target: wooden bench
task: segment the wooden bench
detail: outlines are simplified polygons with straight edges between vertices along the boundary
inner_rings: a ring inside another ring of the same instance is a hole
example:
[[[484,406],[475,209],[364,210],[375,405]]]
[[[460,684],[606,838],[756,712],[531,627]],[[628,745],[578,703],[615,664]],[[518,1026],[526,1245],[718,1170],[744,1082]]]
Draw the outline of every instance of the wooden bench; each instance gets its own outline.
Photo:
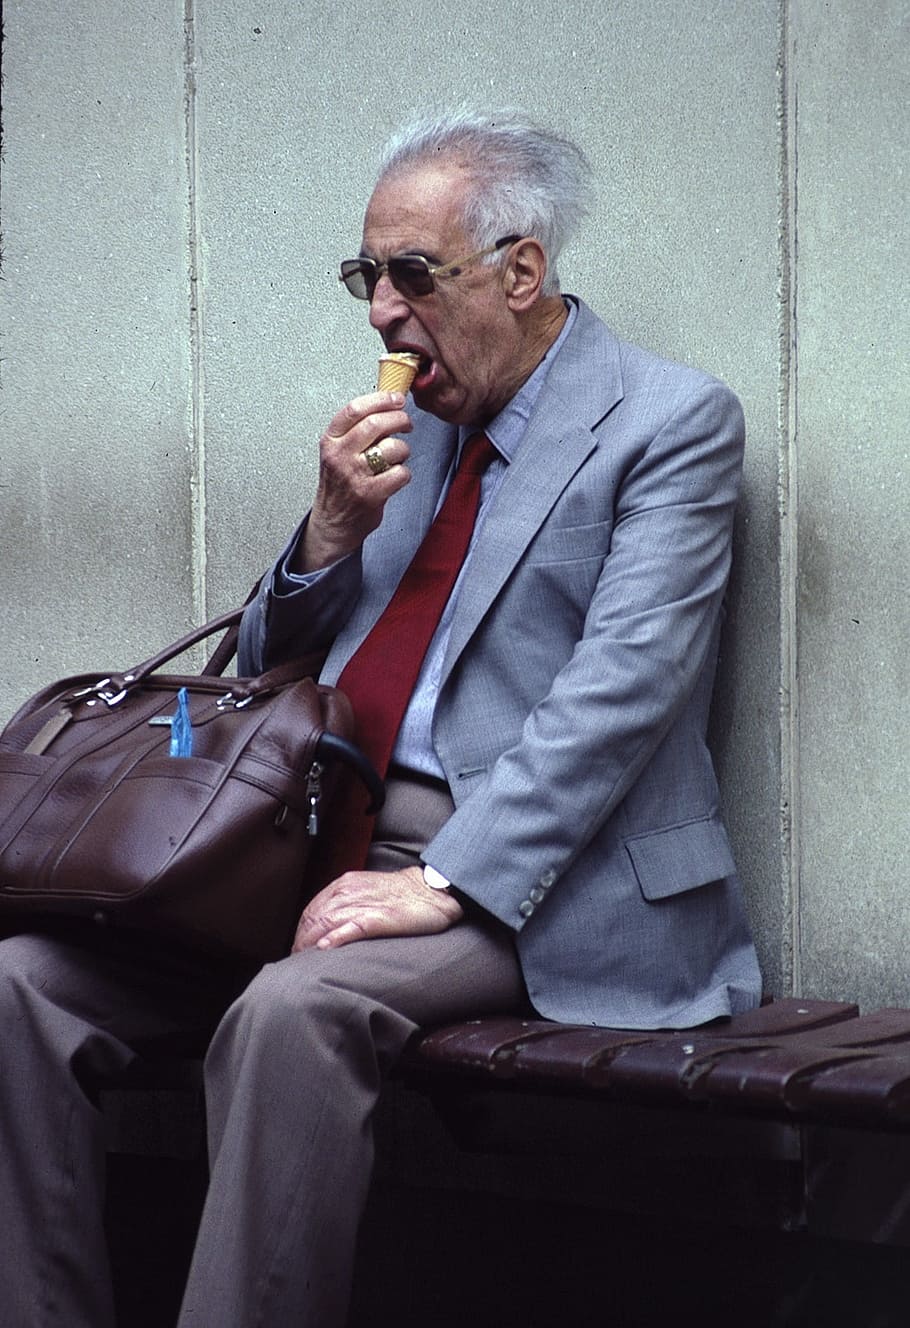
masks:
[[[425,1031],[410,1044],[379,1123],[379,1170],[354,1323],[369,1324],[371,1298],[409,1288],[407,1322],[533,1324],[663,1324],[693,1317],[703,1325],[905,1328],[910,1312],[910,1010],[888,1009],[861,1015],[853,1003],[787,998],[693,1031],[638,1032],[552,1024],[538,1019],[491,1017]],[[448,1298],[428,1299],[434,1281],[447,1287]]]
[[[884,1009],[861,1017],[855,1004],[791,998],[770,1002],[755,1010],[692,1031],[632,1032],[516,1018],[485,1018],[424,1032],[410,1047],[402,1070],[412,1081],[434,1089],[451,1080],[471,1081],[493,1090],[515,1088],[579,1095],[618,1102],[758,1117],[789,1123],[808,1123],[899,1132],[910,1131],[910,1010]]]
[[[910,1010],[886,1009],[862,1015],[852,1003],[787,998],[695,1030],[642,1032],[556,1024],[533,1018],[494,1016],[427,1030],[413,1039],[383,1101],[377,1124],[378,1165],[352,1324],[369,1323],[378,1281],[390,1295],[420,1266],[426,1286],[447,1275],[445,1262],[432,1271],[439,1247],[454,1254],[453,1215],[467,1212],[489,1246],[504,1222],[543,1230],[550,1221],[550,1255],[571,1228],[573,1250],[608,1228],[613,1242],[643,1222],[662,1222],[663,1240],[683,1249],[681,1233],[701,1231],[717,1250],[736,1250],[734,1231],[748,1231],[749,1250],[761,1251],[751,1295],[760,1295],[760,1262],[785,1268],[777,1240],[798,1251],[800,1238],[836,1244],[823,1280],[834,1300],[852,1292],[836,1290],[856,1243],[907,1263],[903,1248],[910,1240]],[[200,1061],[187,1059],[136,1069],[129,1083],[104,1093],[114,1150],[192,1160],[195,1198],[201,1198],[202,1101]],[[413,1313],[447,1323],[442,1304],[413,1301]],[[886,1296],[893,1269],[875,1267],[875,1295]],[[910,1274],[900,1273],[895,1303],[910,1305]],[[505,1284],[499,1269],[490,1268],[483,1284],[486,1297]],[[525,1268],[512,1279],[515,1322],[524,1321],[514,1298],[528,1278]],[[755,1324],[772,1311],[756,1301]],[[600,1213],[595,1222],[576,1216],[583,1209]],[[892,1323],[885,1310],[875,1322]]]

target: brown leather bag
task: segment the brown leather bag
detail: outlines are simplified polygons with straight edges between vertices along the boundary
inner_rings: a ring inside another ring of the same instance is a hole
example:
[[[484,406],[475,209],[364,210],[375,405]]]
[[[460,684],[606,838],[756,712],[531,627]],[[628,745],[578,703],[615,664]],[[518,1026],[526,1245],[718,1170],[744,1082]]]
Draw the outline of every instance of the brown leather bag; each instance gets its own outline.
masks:
[[[31,925],[35,919],[78,918],[154,934],[225,957],[257,963],[287,954],[307,894],[306,865],[340,761],[352,766],[370,787],[375,811],[383,799],[382,782],[350,739],[354,723],[350,704],[339,690],[314,682],[318,660],[301,658],[253,678],[220,677],[235,652],[241,608],[184,637],[144,663],[121,674],[72,676],[46,687],[23,705],[0,735],[0,927]],[[191,646],[224,629],[230,629],[200,675],[164,675],[157,670]],[[192,755],[171,755],[172,719],[178,711],[191,722]]]

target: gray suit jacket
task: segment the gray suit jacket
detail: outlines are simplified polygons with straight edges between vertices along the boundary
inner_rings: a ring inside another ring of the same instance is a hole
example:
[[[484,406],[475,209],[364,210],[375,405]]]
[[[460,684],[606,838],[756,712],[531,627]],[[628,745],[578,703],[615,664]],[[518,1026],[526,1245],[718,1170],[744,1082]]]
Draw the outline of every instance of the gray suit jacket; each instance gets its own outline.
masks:
[[[434,722],[434,742],[457,808],[424,852],[427,861],[513,931],[531,1001],[542,1016],[632,1028],[688,1026],[755,1005],[761,984],[705,737],[743,449],[743,418],[737,398],[718,381],[619,340],[581,303],[578,318],[546,377],[523,440],[484,521],[462,582]],[[381,527],[369,537],[329,600],[303,611],[304,595],[273,596],[270,573],[243,623],[241,669],[253,671],[311,646],[319,633],[334,637],[322,678],[332,683],[383,609],[431,521],[456,438],[454,428],[413,408],[410,484],[389,502]]]

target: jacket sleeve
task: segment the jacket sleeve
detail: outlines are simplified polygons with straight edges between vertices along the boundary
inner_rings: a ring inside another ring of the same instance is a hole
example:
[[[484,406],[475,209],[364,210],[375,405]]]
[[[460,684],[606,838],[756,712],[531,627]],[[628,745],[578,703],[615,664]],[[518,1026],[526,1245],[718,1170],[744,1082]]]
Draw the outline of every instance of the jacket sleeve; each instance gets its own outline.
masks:
[[[241,622],[238,646],[238,670],[242,676],[252,676],[296,656],[327,650],[350,614],[359,594],[361,582],[361,559],[358,551],[321,571],[303,576],[291,575],[286,568],[302,534],[304,521],[273,566],[262,579],[257,596],[246,609]]]

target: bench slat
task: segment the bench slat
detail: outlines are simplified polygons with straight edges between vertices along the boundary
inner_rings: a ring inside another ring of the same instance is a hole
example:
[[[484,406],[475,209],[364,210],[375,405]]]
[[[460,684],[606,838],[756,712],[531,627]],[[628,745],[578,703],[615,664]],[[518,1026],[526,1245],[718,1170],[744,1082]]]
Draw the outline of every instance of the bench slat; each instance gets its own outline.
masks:
[[[879,1053],[871,1057],[850,1060],[834,1065],[806,1081],[794,1081],[790,1091],[790,1102],[793,1109],[820,1121],[832,1118],[842,1125],[871,1123],[879,1126],[910,1127],[910,1053],[894,1055]]]
[[[513,1016],[474,1020],[418,1035],[402,1063],[405,1073],[480,1076],[519,1088],[579,1091],[614,1100],[669,1105],[688,1105],[777,1118],[910,1129],[910,1010],[884,1009],[860,1016],[856,1004],[788,998],[694,1030],[634,1031],[559,1024]]]
[[[762,1005],[754,1009],[696,1030],[699,1036],[716,1036],[726,1039],[732,1038],[786,1036],[842,1024],[857,1019],[858,1008],[857,1004],[817,999],[781,998]]]
[[[810,1041],[815,1045],[863,1048],[910,1045],[910,1010],[891,1008],[884,1008],[876,1011],[819,1028],[805,1035],[800,1041]]]

